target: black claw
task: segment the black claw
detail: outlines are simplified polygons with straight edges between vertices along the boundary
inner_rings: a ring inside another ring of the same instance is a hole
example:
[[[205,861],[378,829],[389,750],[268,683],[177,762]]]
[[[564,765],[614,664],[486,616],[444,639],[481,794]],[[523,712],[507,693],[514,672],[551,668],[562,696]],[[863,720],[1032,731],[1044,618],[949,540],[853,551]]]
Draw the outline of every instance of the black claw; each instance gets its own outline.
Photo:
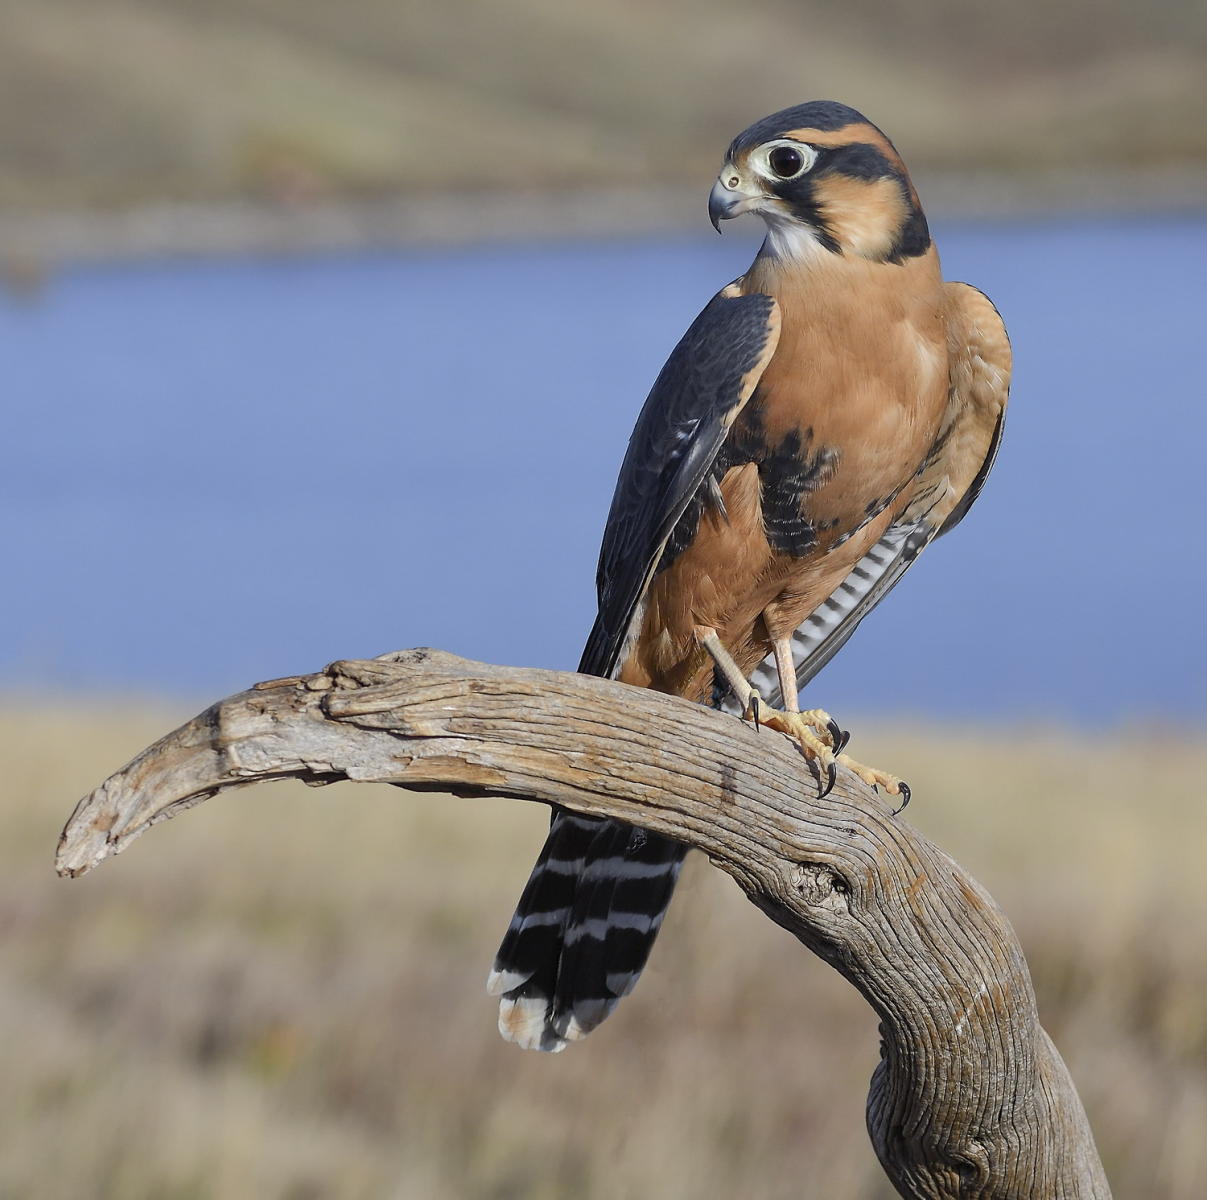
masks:
[[[899,807],[894,810],[894,815],[901,813],[910,802],[911,798],[911,788],[903,781],[899,781],[898,784],[899,793],[901,797],[901,802]]]
[[[823,798],[829,795],[835,786],[837,770],[836,763],[832,760],[828,766],[827,779],[825,787],[819,793],[819,798]],[[820,775],[820,763],[819,765],[819,777]]]
[[[839,730],[840,736],[834,748],[836,755],[842,752],[850,740],[851,735],[849,731]]]
[[[843,732],[835,720],[831,717],[827,725],[827,730],[830,736],[832,746],[837,748],[841,742],[843,737]]]
[[[753,723],[757,733],[761,727],[760,715],[761,697],[757,691],[752,691],[749,702]]]

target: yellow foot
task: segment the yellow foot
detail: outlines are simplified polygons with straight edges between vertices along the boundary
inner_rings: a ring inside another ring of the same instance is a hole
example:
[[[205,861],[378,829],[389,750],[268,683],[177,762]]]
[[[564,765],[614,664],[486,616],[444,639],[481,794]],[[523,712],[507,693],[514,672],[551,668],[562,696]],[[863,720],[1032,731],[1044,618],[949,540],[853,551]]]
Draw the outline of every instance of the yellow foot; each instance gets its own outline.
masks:
[[[910,803],[911,791],[908,785],[898,777],[860,763],[843,754],[839,754],[836,760],[873,788],[882,787],[891,795],[899,795],[902,801],[895,812],[900,812]]]
[[[784,733],[796,740],[808,761],[816,766],[823,797],[833,788],[836,775],[836,755],[846,743],[848,736],[826,711],[818,709],[801,712],[791,712],[768,708],[761,703],[756,693],[751,699],[750,707],[744,715],[755,722],[757,728],[763,725]]]
[[[820,782],[824,779],[820,795],[824,797],[831,791],[835,783],[837,764],[841,764],[873,788],[882,787],[890,794],[902,797],[898,813],[909,803],[911,793],[907,784],[896,776],[862,764],[842,752],[849,739],[849,734],[841,729],[828,712],[816,709],[797,713],[771,709],[762,705],[756,694],[752,699],[750,707],[744,715],[756,723],[783,732],[797,741],[809,762],[816,765]]]

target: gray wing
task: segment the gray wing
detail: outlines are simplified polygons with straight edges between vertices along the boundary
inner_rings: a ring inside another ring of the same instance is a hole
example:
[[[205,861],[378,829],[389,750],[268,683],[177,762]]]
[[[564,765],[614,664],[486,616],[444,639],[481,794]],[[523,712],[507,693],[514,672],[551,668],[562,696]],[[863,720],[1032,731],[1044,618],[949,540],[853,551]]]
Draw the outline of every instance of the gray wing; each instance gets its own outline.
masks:
[[[581,658],[579,672],[606,677],[614,674],[635,615],[657,569],[665,545],[681,515],[703,485],[735,417],[749,399],[775,349],[780,324],[775,299],[765,294],[741,295],[732,284],[712,299],[677,345],[659,375],[638,417],[619,476],[605,529],[597,573],[598,613]]]

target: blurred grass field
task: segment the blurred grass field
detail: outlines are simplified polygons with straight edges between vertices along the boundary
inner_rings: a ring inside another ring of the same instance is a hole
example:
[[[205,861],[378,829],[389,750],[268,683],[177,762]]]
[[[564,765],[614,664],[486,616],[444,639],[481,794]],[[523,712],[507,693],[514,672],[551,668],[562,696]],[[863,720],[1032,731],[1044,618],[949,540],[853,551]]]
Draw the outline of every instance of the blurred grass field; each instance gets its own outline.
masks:
[[[1129,172],[1207,159],[1207,9],[1186,0],[1076,0],[970,5],[960,0],[768,0],[666,0],[585,5],[526,0],[501,5],[470,0],[149,0],[0,0],[0,206],[27,208],[121,205],[150,200],[333,195],[587,188],[710,178],[730,137],[765,113],[812,98],[844,99],[885,124],[915,171],[1017,171],[1026,193],[1046,170],[1105,167],[1108,189]]]
[[[80,882],[57,881],[50,866],[57,832],[78,796],[190,712],[151,705],[79,702],[6,709],[0,727],[6,778],[0,895],[0,1012],[5,1028],[0,1099],[0,1197],[230,1198],[699,1197],[890,1197],[863,1130],[866,1085],[877,1058],[876,1021],[854,990],[750,906],[728,879],[694,858],[643,983],[594,1037],[560,1056],[527,1055],[500,1041],[482,981],[543,833],[545,811],[511,801],[467,801],[350,784],[317,791],[282,783],[223,796],[150,833],[126,854]],[[849,716],[863,757],[898,768],[916,788],[909,816],[986,884],[1016,923],[1033,970],[1043,1019],[1077,1080],[1117,1196],[1197,1200],[1207,1193],[1207,927],[1205,742],[1149,728],[1093,737],[1019,728],[993,731],[865,728]]]

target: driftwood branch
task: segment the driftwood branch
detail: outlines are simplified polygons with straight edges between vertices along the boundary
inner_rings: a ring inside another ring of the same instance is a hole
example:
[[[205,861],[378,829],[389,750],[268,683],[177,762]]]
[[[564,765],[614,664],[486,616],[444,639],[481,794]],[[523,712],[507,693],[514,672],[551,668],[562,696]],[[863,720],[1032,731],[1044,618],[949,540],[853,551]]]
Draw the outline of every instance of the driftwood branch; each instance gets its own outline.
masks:
[[[76,877],[121,850],[151,825],[228,788],[289,776],[319,785],[340,780],[389,782],[410,788],[517,797],[624,820],[695,846],[733,877],[756,905],[857,986],[881,1019],[882,1059],[871,1081],[867,1123],[878,1157],[897,1190],[906,1197],[988,1197],[1021,1200],[1110,1196],[1085,1115],[1063,1061],[1039,1023],[1028,969],[1008,919],[974,880],[847,771],[824,800],[791,741],[685,701],[577,674],[496,668],[421,649],[369,661],[341,661],[314,675],[273,681],[224,700],[151,747],[79,803],[59,842],[58,870]]]

